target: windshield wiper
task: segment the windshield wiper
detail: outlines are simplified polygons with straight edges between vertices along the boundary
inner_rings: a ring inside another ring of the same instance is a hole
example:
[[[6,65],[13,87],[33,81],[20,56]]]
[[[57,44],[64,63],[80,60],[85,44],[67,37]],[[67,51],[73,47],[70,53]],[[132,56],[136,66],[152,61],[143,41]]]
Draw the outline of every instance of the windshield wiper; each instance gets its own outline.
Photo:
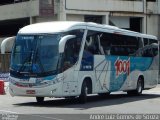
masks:
[[[44,72],[45,71],[42,63],[39,57],[38,58],[38,54],[39,50],[38,52],[39,44],[41,43],[37,43],[36,50],[34,58],[35,57],[34,61],[35,59],[34,63],[36,63],[37,61],[39,68],[40,66],[41,71]],[[33,66],[33,65],[32,64],[32,66]]]
[[[35,62],[37,62],[39,67],[40,67],[40,69],[43,73],[45,71],[42,63],[40,59],[37,55],[36,53],[36,57]]]
[[[33,53],[32,51],[29,55],[29,57],[27,57],[24,61],[22,65],[17,72],[22,73],[26,66],[24,65],[29,64],[31,65],[32,63],[31,58],[32,60]],[[29,62],[28,63],[28,61],[29,61]]]

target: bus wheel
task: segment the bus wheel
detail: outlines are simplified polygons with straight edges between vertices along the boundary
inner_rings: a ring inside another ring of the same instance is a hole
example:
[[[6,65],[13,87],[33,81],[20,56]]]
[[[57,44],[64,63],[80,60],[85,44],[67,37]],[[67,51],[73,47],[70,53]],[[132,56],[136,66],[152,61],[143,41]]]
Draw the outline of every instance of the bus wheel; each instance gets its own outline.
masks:
[[[139,78],[137,82],[137,86],[136,90],[128,91],[127,92],[128,95],[141,95],[143,90],[143,82],[142,78]]]
[[[43,103],[44,101],[44,97],[36,97],[37,103]]]
[[[139,77],[137,84],[136,94],[139,95],[141,95],[143,90],[143,80],[140,78]]]
[[[86,103],[87,99],[88,90],[86,82],[84,81],[82,85],[81,93],[79,97],[79,98],[80,103],[84,103],[82,104]]]

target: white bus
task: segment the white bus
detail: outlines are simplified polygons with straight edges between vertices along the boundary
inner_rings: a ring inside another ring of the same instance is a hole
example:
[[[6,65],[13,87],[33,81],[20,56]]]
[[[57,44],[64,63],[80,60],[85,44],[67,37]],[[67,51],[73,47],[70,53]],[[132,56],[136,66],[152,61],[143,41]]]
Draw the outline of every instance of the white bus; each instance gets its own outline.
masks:
[[[66,98],[71,97],[79,97],[79,99],[82,103],[86,103],[87,95],[90,94],[108,95],[112,92],[117,91],[123,91],[129,94],[135,94],[140,95],[144,89],[149,89],[157,86],[158,80],[158,63],[159,59],[158,54],[158,41],[156,37],[151,35],[148,35],[130,31],[107,25],[102,25],[94,23],[76,22],[71,22],[52,22],[40,23],[29,25],[19,30],[18,34],[17,34],[11,57],[10,74],[9,80],[10,82],[9,86],[10,94],[13,96],[25,96],[36,97],[37,102],[42,103],[45,97],[62,97]]]

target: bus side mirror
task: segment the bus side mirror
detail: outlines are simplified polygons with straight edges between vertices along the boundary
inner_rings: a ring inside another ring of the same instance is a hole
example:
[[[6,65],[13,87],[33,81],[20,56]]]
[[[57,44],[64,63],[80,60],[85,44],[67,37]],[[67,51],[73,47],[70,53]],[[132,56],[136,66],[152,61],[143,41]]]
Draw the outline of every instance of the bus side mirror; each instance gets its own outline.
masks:
[[[9,44],[14,45],[13,44],[13,42],[14,42],[16,37],[14,35],[13,37],[9,37],[3,40],[1,44],[1,54],[5,54],[7,46],[9,46]],[[11,43],[9,43],[9,42],[10,42]],[[8,44],[7,45],[7,43],[8,43]]]
[[[59,53],[63,53],[65,48],[65,45],[67,41],[76,37],[75,35],[67,35],[63,37],[62,37],[59,43]]]

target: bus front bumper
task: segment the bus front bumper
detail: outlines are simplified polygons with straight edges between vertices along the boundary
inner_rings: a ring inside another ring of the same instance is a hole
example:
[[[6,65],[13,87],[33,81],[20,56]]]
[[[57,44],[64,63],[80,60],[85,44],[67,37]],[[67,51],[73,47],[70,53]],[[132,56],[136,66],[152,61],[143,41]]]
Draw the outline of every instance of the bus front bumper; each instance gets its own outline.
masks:
[[[30,87],[32,88],[28,87],[21,87],[14,85],[11,83],[9,83],[9,92],[11,95],[12,96],[24,96],[28,97],[26,96],[31,97],[60,97],[64,96],[62,94],[62,84],[61,82],[54,85],[52,85],[45,87],[40,87],[34,88]]]

